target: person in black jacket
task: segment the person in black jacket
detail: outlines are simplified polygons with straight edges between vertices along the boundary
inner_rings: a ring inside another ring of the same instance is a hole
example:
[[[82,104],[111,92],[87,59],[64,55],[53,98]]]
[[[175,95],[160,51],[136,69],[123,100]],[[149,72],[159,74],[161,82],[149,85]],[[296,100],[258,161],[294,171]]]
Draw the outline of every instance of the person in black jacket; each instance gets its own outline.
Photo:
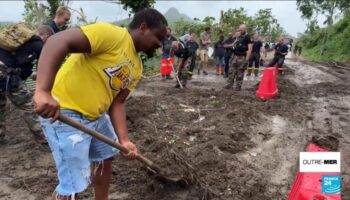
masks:
[[[253,44],[251,58],[250,56],[249,62],[247,74],[247,76],[251,76],[252,71],[254,71],[255,78],[256,77],[258,76],[260,60],[262,57],[263,45],[261,41],[260,42],[259,37],[258,33],[257,33],[253,35]],[[254,62],[254,66],[253,68],[253,64]]]
[[[191,34],[187,34],[179,38],[179,40],[175,42],[173,42],[172,47],[174,50],[175,55],[178,59],[177,64],[177,75],[183,87],[186,87],[187,81],[192,74],[189,69],[190,69],[191,64],[192,60],[191,58],[194,52],[191,49],[191,45],[190,41],[193,34],[192,32]],[[179,88],[181,86],[180,85],[177,81],[175,88]]]
[[[49,21],[44,25],[46,25],[50,26],[54,32],[54,33],[58,33],[59,32],[69,23],[71,16],[71,14],[68,8],[64,6],[59,6],[57,10],[54,19]]]
[[[42,142],[44,142],[41,127],[38,121],[38,117],[34,110],[32,99],[32,95],[29,91],[25,83],[25,81],[32,73],[33,68],[39,57],[44,44],[48,37],[52,35],[53,33],[52,29],[46,25],[41,25],[37,30],[38,33],[12,53],[0,48],[0,141],[4,140],[5,132],[5,114],[7,97],[14,105],[22,110],[22,117],[33,134]]]
[[[187,43],[187,45],[189,48],[190,53],[192,54],[191,59],[191,63],[189,69],[190,76],[187,78],[191,79],[193,74],[193,71],[195,67],[197,56],[196,52],[199,47],[199,45],[196,41],[195,38],[196,40],[196,35],[194,33],[190,32],[190,39]]]
[[[280,35],[278,42],[275,46],[274,49],[275,51],[274,56],[272,60],[268,65],[268,66],[272,67],[276,65],[277,63],[278,67],[278,68],[282,68],[285,58],[285,57],[288,53],[288,47],[285,43],[284,45],[284,38],[281,36]]]

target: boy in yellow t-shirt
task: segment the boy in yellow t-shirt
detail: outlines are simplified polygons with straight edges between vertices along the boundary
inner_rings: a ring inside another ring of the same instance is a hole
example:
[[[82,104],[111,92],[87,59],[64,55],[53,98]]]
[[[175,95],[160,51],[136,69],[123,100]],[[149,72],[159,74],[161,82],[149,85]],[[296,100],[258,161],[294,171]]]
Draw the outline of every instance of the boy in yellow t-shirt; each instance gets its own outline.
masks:
[[[41,123],[54,157],[59,181],[52,198],[60,200],[74,199],[75,195],[85,190],[88,186],[91,179],[95,190],[95,200],[108,199],[108,189],[112,166],[112,157],[117,153],[116,149],[94,138],[56,120],[60,113],[76,120],[88,127],[94,129],[112,139],[119,140],[120,144],[127,148],[129,152],[126,157],[132,159],[136,158],[137,150],[134,144],[129,140],[126,122],[125,100],[131,90],[135,88],[142,73],[142,64],[137,52],[144,51],[153,51],[161,46],[161,41],[165,38],[167,22],[163,15],[154,9],[144,9],[136,14],[127,29],[106,23],[98,23],[60,32],[49,39],[42,52],[38,66],[37,84],[34,99],[36,106],[36,111],[41,117]],[[90,179],[90,165],[93,161],[100,163]],[[64,64],[59,68],[63,60],[69,52],[71,54]]]

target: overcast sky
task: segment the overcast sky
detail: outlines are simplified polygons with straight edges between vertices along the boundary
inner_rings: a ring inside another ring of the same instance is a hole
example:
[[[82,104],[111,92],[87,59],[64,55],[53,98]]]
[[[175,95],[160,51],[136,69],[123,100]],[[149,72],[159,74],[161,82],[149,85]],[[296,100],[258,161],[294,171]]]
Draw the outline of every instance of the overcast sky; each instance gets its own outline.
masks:
[[[272,14],[276,17],[283,28],[291,35],[296,36],[298,32],[303,32],[306,28],[306,21],[301,18],[301,14],[297,9],[295,1],[156,1],[155,8],[164,14],[169,8],[174,7],[178,9],[180,13],[183,13],[187,15],[191,18],[197,17],[197,18],[202,19],[207,16],[212,16],[219,20],[221,10],[227,10],[230,8],[237,8],[242,7],[246,9],[249,15],[253,16],[259,9],[272,8]],[[91,21],[98,17],[98,21],[108,21],[110,22],[126,18],[128,14],[120,5],[99,1],[70,1],[70,6],[75,9],[83,8],[84,12]],[[23,1],[0,1],[0,21],[12,21],[17,22],[22,20],[22,14],[24,11],[24,5]],[[76,17],[73,13],[72,21],[75,22]],[[322,18],[318,19],[321,23]]]

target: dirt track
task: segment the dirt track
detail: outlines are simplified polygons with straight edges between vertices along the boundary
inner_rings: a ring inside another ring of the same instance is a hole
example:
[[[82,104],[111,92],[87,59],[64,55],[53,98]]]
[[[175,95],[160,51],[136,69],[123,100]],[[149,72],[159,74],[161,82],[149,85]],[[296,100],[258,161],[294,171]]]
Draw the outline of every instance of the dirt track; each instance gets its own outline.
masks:
[[[158,181],[139,163],[125,160],[119,156],[114,160],[114,169],[110,194],[110,199],[127,200],[186,200],[218,199],[223,200],[272,200],[286,199],[298,168],[298,160],[299,152],[304,150],[309,141],[317,141],[326,147],[337,148],[342,152],[343,188],[343,199],[350,199],[349,177],[350,149],[350,137],[347,133],[350,129],[349,121],[350,99],[349,83],[350,79],[350,70],[332,68],[311,62],[288,59],[286,63],[290,69],[284,77],[278,77],[279,96],[270,101],[264,102],[254,97],[258,78],[246,80],[243,87],[243,91],[237,92],[222,89],[226,79],[214,75],[194,77],[185,90],[173,89],[174,82],[163,82],[156,78],[143,81],[128,101],[128,120],[131,136],[138,146],[141,152],[164,167],[183,175],[194,182],[193,186],[186,188],[165,185]],[[56,183],[55,167],[50,153],[37,146],[15,111],[9,111],[7,140],[6,144],[0,144],[0,199],[23,199],[34,200],[48,199]],[[91,189],[80,196],[80,199],[92,199]]]

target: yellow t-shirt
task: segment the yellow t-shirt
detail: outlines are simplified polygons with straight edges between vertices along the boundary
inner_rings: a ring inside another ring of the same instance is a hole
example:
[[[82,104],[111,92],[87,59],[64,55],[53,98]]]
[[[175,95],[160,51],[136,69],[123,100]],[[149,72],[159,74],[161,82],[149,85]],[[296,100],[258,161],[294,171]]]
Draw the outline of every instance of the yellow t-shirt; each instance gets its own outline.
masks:
[[[143,69],[141,60],[136,51],[131,37],[127,29],[106,23],[98,23],[81,27],[81,29],[89,41],[91,46],[91,54],[72,54],[61,67],[57,74],[52,91],[52,96],[58,100],[62,109],[68,109],[80,112],[86,117],[91,120],[95,119],[108,110],[113,100],[121,89],[133,90],[140,78]]]

